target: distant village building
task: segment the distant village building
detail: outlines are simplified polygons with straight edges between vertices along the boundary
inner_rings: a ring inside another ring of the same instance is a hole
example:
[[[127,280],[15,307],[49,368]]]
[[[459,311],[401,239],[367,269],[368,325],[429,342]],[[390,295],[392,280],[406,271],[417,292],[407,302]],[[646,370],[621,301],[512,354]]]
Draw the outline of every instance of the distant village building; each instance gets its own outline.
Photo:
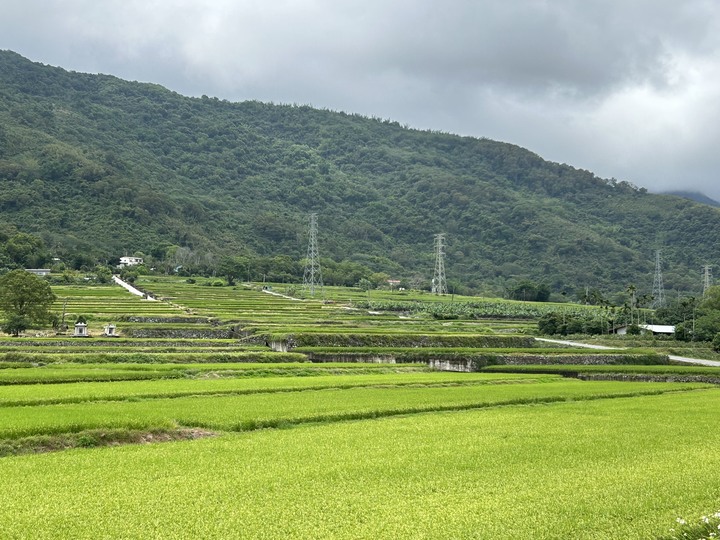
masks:
[[[669,325],[654,325],[642,324],[638,325],[640,329],[642,334],[665,335],[671,335],[675,333],[675,326]],[[625,325],[615,329],[614,333],[621,335],[626,335],[629,326]]]
[[[74,332],[73,336],[76,337],[87,337],[89,336],[87,328],[87,324],[83,322],[77,322],[74,328]]]
[[[26,269],[26,271],[38,276],[46,276],[50,274],[52,270],[48,269]]]
[[[143,258],[139,257],[123,256],[125,257],[120,257],[120,262],[119,267],[123,267],[139,265],[143,264]]]

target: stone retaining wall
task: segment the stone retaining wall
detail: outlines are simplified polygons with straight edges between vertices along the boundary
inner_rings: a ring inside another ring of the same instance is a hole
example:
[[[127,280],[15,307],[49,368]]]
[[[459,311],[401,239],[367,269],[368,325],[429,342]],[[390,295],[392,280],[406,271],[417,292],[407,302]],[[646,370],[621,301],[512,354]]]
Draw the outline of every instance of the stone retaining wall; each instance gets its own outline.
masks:
[[[623,381],[660,382],[678,382],[685,383],[694,382],[720,385],[720,376],[704,375],[694,375],[666,374],[662,375],[611,373],[578,373],[573,375],[582,380],[600,380]]]
[[[210,318],[206,317],[162,317],[140,316],[121,316],[116,320],[123,322],[142,323],[165,324],[210,324]]]
[[[131,328],[123,330],[123,335],[134,338],[157,338],[180,339],[231,339],[241,337],[232,329],[194,329],[190,328],[178,329],[148,328]]]
[[[488,365],[604,365],[633,364],[633,355],[597,354],[576,354],[548,355],[526,354],[478,353],[441,353],[423,354],[422,350],[381,354],[375,353],[335,353],[317,352],[307,353],[310,360],[314,362],[341,362],[426,363],[432,368],[445,371],[454,371],[469,372],[476,371]],[[667,363],[667,357],[657,354],[658,360],[657,364]],[[647,360],[647,355],[637,355],[638,360]],[[635,363],[648,363],[639,361]]]

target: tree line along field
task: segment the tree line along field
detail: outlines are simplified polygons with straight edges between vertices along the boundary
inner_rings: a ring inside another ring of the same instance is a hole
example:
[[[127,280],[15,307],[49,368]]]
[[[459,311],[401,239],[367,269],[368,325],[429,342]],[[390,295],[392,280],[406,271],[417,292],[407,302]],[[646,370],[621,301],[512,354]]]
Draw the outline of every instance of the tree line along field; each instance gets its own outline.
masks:
[[[656,365],[493,365],[476,372],[437,372],[426,363],[312,362],[307,347],[276,353],[255,336],[311,337],[332,353],[338,348],[327,344],[341,336],[348,354],[365,348],[368,355],[422,348],[428,355],[469,354],[484,349],[457,345],[468,340],[510,339],[528,346],[484,348],[495,354],[573,355],[573,350],[542,346],[529,335],[531,319],[436,319],[415,314],[359,309],[341,298],[358,294],[350,290],[329,290],[322,299],[293,300],[245,287],[211,287],[174,278],[150,278],[137,283],[161,299],[155,303],[132,297],[118,287],[54,287],[59,307],[67,301],[67,318],[86,317],[94,337],[34,336],[0,339],[0,470],[5,488],[0,495],[0,530],[5,538],[593,538],[671,538],[678,517],[694,519],[720,511],[720,435],[715,426],[720,409],[719,369],[669,365],[660,354]],[[634,375],[636,380],[584,380],[561,376],[569,372]],[[233,329],[231,338],[174,336],[221,329]],[[117,323],[121,338],[100,337],[103,324]],[[127,337],[125,330],[166,332],[158,337]],[[382,346],[353,346],[380,338]],[[434,302],[427,294],[417,301]]]

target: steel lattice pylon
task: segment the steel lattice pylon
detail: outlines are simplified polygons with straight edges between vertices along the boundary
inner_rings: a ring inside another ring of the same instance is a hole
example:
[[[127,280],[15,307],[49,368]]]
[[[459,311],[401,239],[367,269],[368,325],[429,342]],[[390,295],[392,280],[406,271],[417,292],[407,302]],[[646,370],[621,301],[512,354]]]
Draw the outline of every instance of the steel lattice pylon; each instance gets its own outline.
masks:
[[[303,289],[307,291],[311,296],[314,296],[316,289],[323,290],[323,285],[322,274],[319,257],[317,238],[317,213],[310,213],[309,239],[306,262],[303,279]]]
[[[704,265],[703,286],[703,296],[705,296],[708,290],[712,285],[712,273],[710,265]]]
[[[445,241],[445,233],[441,233],[434,236],[435,258],[435,266],[431,289],[433,294],[442,295],[448,293],[445,273],[444,253]]]

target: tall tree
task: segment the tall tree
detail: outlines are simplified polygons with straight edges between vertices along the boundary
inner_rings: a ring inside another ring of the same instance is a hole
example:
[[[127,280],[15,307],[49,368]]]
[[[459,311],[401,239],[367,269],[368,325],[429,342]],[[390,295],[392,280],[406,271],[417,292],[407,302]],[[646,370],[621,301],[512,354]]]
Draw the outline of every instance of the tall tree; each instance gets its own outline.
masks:
[[[42,279],[24,270],[14,270],[0,277],[0,307],[3,311],[5,316],[2,328],[6,333],[10,333],[16,336],[29,327],[46,323],[50,318],[50,307],[56,298],[48,283]]]

